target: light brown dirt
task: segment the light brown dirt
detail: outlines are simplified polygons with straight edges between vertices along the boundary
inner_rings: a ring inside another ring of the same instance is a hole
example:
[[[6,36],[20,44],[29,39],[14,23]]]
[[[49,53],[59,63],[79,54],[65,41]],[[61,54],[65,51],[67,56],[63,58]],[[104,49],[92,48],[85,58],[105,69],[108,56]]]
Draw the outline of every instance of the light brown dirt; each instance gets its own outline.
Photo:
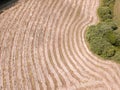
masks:
[[[4,13],[0,14],[0,90],[120,90],[120,66],[114,63],[109,61],[105,61],[101,60],[92,54],[88,49],[85,42],[85,30],[89,25],[94,24],[98,22],[98,17],[97,19],[96,11],[99,5],[99,0],[27,0],[20,0],[16,5],[6,10]]]

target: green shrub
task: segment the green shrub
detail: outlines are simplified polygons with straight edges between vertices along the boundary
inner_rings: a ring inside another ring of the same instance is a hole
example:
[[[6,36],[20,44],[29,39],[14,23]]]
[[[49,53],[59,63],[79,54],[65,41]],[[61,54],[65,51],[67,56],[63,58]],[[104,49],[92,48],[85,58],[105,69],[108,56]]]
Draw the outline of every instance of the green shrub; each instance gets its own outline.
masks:
[[[108,29],[108,28],[112,28],[110,26],[104,30],[103,25],[106,25],[102,23],[97,24],[99,25],[94,26],[90,26],[87,31],[87,36],[86,37],[88,41],[90,44],[90,49],[95,53],[101,56],[106,58],[109,57],[113,56],[115,54],[115,50],[111,43],[115,43],[115,40],[112,38],[110,36],[112,32],[112,29],[110,35],[107,33],[111,31]],[[107,39],[104,39],[105,38]]]
[[[118,47],[119,45],[120,47],[120,34],[118,33],[114,34],[116,35],[116,41],[114,45]]]
[[[101,20],[104,21],[109,20],[107,19],[112,19],[113,18],[112,11],[109,7],[105,6],[98,8],[98,14]]]
[[[109,20],[105,22],[108,26],[109,24],[109,28],[110,26],[112,30],[117,30],[118,28],[118,26],[114,23],[116,22],[110,21]]]
[[[107,6],[111,8],[114,6],[115,0],[102,0],[102,4],[103,6]]]
[[[114,56],[116,52],[115,47],[111,45],[111,44],[107,42],[106,44],[105,42],[105,45],[103,49],[102,56],[106,58],[113,57]]]
[[[116,33],[115,30],[119,29],[118,28],[114,21],[113,20],[113,11],[112,13],[113,7],[115,0],[102,0],[102,4],[101,7],[98,8],[98,15],[101,21],[101,22],[96,25],[89,26],[87,31],[86,34],[86,38],[90,45],[90,49],[96,54],[102,57],[109,59],[115,59],[115,60],[120,62],[120,48],[119,50],[120,46],[120,33]]]
[[[112,31],[110,31],[104,34],[104,38],[113,45],[117,43],[116,42],[117,38],[115,33]]]

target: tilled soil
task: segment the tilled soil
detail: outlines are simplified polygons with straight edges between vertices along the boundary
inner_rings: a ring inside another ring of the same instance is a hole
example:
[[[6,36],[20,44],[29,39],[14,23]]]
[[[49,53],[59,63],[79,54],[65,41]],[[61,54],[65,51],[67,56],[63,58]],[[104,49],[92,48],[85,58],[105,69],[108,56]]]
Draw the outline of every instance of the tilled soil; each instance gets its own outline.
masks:
[[[4,11],[0,16],[0,90],[120,90],[120,66],[112,62],[108,61],[101,60],[91,53],[86,45],[85,38],[85,33],[86,29],[89,25],[94,24],[98,22],[98,17],[97,19],[96,11],[99,5],[99,0],[21,0],[12,7]]]

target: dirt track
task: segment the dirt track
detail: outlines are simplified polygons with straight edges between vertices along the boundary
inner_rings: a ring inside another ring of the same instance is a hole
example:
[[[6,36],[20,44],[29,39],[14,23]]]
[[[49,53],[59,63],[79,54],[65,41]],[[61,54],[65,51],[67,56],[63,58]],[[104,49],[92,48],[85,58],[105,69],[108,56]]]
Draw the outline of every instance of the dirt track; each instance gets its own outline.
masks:
[[[20,2],[0,15],[0,90],[120,90],[120,66],[114,63],[106,61],[101,60],[94,56],[88,49],[86,45],[84,35],[85,37],[85,31],[88,25],[94,24],[98,21],[96,13],[97,8],[99,5],[99,0],[27,0],[20,0]]]

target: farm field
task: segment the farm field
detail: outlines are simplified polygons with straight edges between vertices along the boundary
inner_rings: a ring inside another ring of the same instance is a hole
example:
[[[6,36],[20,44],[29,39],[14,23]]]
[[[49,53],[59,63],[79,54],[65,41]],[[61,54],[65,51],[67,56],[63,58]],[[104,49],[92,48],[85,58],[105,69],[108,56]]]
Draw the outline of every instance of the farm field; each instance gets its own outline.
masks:
[[[120,65],[110,61],[106,61],[102,60],[91,53],[88,48],[85,41],[85,33],[87,27],[98,22],[97,14],[96,12],[99,5],[99,0],[19,0],[19,2],[12,7],[6,10],[0,14],[0,90],[120,90]]]

